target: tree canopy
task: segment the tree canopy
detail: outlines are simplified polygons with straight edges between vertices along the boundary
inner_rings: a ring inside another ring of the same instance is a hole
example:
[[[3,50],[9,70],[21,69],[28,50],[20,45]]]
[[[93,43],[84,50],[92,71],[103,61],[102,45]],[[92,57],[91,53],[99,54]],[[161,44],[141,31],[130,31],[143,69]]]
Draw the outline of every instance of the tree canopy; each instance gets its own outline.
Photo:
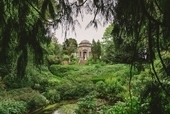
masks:
[[[50,39],[45,36],[47,34],[47,30],[45,26],[47,23],[47,19],[52,18],[53,18],[54,14],[53,6],[51,0],[46,0],[42,1],[36,0],[37,1],[27,0],[1,0],[0,3],[0,37],[0,62],[2,66],[6,66],[6,70],[7,68],[10,73],[10,70],[13,65],[11,65],[12,62],[15,63],[17,62],[17,76],[21,78],[24,76],[28,60],[28,54],[29,50],[33,53],[35,62],[36,64],[40,64],[42,63],[43,53],[42,43],[48,42]],[[46,17],[46,12],[49,12],[50,16]],[[14,60],[9,60],[11,58]]]
[[[63,44],[63,53],[70,56],[71,54],[76,52],[77,48],[78,45],[76,40],[73,38],[68,38],[68,40],[67,38]]]
[[[129,46],[135,50],[132,53],[133,57],[135,57],[136,53],[139,49],[139,45],[143,45],[147,48],[150,62],[153,63],[154,55],[155,51],[154,48],[156,48],[162,64],[166,72],[168,72],[166,67],[162,59],[160,52],[161,49],[169,49],[169,45],[170,33],[169,34],[170,25],[169,0],[160,0],[162,1],[154,0],[132,0],[128,1],[124,0],[107,0],[109,1],[101,0],[74,0],[76,1],[62,0],[55,1],[49,0],[45,0],[41,1],[37,0],[33,1],[29,0],[19,0],[15,1],[5,0],[0,0],[0,24],[1,26],[0,31],[1,37],[0,41],[1,45],[0,50],[1,59],[1,63],[5,64],[8,62],[10,63],[7,56],[12,56],[16,57],[17,65],[17,74],[21,77],[24,73],[27,65],[28,57],[28,48],[34,53],[36,63],[42,63],[42,59],[43,52],[42,48],[41,43],[47,42],[48,38],[45,38],[47,31],[47,24],[51,24],[55,27],[60,23],[65,26],[66,33],[70,25],[74,31],[74,25],[78,23],[75,17],[83,15],[82,11],[83,12],[93,14],[94,18],[91,20],[87,26],[92,26],[97,27],[99,23],[111,22],[115,25],[111,35],[120,40],[125,38],[128,42]],[[10,55],[10,49],[15,49],[17,55]],[[144,44],[140,43],[144,42]],[[13,43],[13,45],[10,44]]]
[[[99,40],[96,42],[93,38],[92,43],[92,47],[91,48],[92,54],[92,58],[95,62],[100,59],[101,55],[101,45]]]

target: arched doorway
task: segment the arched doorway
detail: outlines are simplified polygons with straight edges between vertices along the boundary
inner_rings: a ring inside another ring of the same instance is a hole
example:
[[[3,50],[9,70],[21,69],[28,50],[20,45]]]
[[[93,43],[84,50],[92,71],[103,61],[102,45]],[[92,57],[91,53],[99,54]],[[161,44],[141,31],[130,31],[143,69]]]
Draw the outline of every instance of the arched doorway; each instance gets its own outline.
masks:
[[[83,50],[83,60],[87,60],[87,50]]]

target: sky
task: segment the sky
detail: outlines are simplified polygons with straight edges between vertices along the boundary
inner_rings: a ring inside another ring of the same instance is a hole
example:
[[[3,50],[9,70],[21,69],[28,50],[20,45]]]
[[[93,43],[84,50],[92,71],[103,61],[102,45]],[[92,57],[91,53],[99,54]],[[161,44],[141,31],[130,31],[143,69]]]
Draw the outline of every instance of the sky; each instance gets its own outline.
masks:
[[[67,37],[65,38],[74,38],[78,41],[76,42],[79,43],[83,40],[87,40],[91,42],[92,42],[93,38],[95,41],[100,40],[101,42],[102,38],[102,37],[106,28],[108,25],[108,24],[104,26],[99,24],[98,23],[98,27],[97,29],[92,26],[88,28],[86,28],[89,23],[93,18],[93,15],[87,14],[88,15],[84,15],[83,21],[82,18],[78,17],[78,20],[80,24],[80,26],[76,25],[75,28],[75,33],[71,31],[71,30],[67,32]],[[65,35],[66,34],[62,33],[62,27],[60,26],[55,32],[55,36],[58,40],[59,43],[63,43],[64,41]]]

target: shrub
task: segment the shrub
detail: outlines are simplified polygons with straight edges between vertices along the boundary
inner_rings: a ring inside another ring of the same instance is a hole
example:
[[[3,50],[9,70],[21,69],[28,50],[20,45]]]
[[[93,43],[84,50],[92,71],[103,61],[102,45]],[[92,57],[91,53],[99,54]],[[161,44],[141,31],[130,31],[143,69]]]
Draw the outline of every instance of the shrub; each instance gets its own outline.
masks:
[[[78,109],[76,111],[77,114],[95,114],[97,110],[97,105],[96,101],[93,96],[86,96],[85,98],[81,98],[78,102]]]
[[[36,108],[44,106],[48,104],[50,102],[45,98],[47,97],[42,96],[44,95],[38,94],[40,95],[36,94],[35,95],[34,94],[32,98],[28,103],[29,109],[32,109],[30,110],[35,109],[36,109]]]
[[[63,66],[59,65],[51,65],[49,69],[51,73],[57,76],[64,77],[62,76],[67,76],[68,75],[67,72],[73,69],[73,68],[62,65]]]
[[[64,60],[68,61],[70,57],[68,56],[70,55],[63,55],[63,60]]]
[[[112,78],[108,78],[110,79],[106,79],[103,83],[103,81],[100,81],[96,83],[96,90],[98,93],[97,97],[98,96],[100,98],[108,100],[110,103],[114,103],[119,100],[122,100],[121,92],[123,92],[123,88],[121,84],[120,86],[120,82],[118,82],[118,80]]]
[[[38,92],[34,90],[33,90],[30,88],[22,88],[20,89],[16,89],[5,92],[0,93],[0,100],[7,99],[5,100],[12,99],[18,101],[23,101],[27,103],[27,107],[30,109],[31,109],[43,106],[47,104],[48,104],[48,100],[42,95]]]
[[[105,113],[103,114],[139,114],[140,112],[140,106],[141,108],[139,101],[140,100],[136,97],[132,97],[132,99],[128,99],[124,102],[118,101],[120,102],[115,103],[115,104],[104,111]]]
[[[50,69],[51,73],[57,76],[61,76],[62,78],[61,74],[62,76],[66,71],[67,73],[67,69],[63,67],[56,65],[51,65],[49,71]]]
[[[80,97],[84,96],[91,92],[94,88],[94,86],[92,82],[90,81],[79,81],[73,80],[75,81],[68,80],[64,80],[63,82],[58,85],[56,89],[57,89],[58,92],[60,92],[61,99],[76,99]]]
[[[1,76],[0,78],[0,92],[4,90],[5,89],[5,85],[3,81],[1,80]]]
[[[1,100],[0,103],[0,114],[24,114],[22,113],[26,112],[26,103],[22,101],[8,100]]]
[[[64,114],[77,114],[75,112],[77,109],[78,108],[76,104],[69,104],[61,106],[58,110],[59,113]]]
[[[52,103],[54,103],[60,101],[60,96],[59,92],[55,89],[48,89],[50,90],[46,90],[48,91],[44,94],[47,99]]]
[[[10,74],[6,76],[3,80],[4,83],[9,90],[9,88],[12,89],[19,88],[23,87],[30,86],[33,84],[31,81],[28,77],[23,77],[25,78],[21,79],[16,78],[16,75],[14,74]]]
[[[61,64],[61,62],[60,58],[55,55],[49,55],[48,57],[47,55],[47,60],[49,65],[56,64]]]
[[[31,69],[30,67],[29,71],[28,76],[32,82],[33,84],[31,86],[32,88],[41,92],[47,91],[46,90],[46,88],[53,86],[57,86],[58,84],[59,81],[60,83],[60,78],[52,74],[49,70],[47,66],[41,66],[40,69],[33,69],[33,68]]]

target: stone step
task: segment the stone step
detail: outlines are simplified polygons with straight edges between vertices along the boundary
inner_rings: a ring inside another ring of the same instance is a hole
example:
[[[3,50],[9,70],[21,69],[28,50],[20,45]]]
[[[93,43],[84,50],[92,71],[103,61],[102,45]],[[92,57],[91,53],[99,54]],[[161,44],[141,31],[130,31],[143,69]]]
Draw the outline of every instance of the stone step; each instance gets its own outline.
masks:
[[[79,64],[85,64],[89,61],[85,60],[81,60],[80,59]]]

